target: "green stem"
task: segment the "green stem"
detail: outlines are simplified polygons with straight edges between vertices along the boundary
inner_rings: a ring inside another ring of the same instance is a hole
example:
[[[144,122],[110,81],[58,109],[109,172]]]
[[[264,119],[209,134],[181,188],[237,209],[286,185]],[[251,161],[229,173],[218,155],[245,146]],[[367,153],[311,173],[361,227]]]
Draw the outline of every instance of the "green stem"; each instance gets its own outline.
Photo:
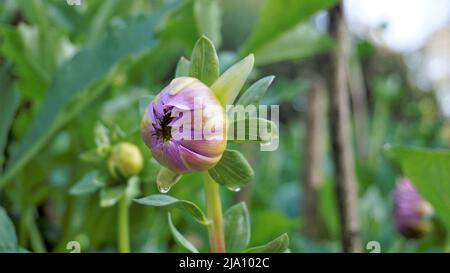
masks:
[[[129,207],[127,195],[128,194],[124,193],[119,202],[118,207],[118,248],[120,253],[129,253],[130,251],[129,227]]]
[[[28,224],[28,229],[31,247],[34,252],[41,253],[45,253],[46,251],[45,245],[39,230],[36,224],[34,217],[34,209],[28,209],[27,212],[26,216]]]
[[[28,225],[28,219],[26,209],[24,213],[23,211],[19,224],[19,229],[18,233],[19,239],[19,245],[22,246],[26,246],[27,243],[29,238]]]
[[[207,210],[207,215],[209,222],[208,227],[208,231],[210,244],[210,248],[211,252],[218,253],[225,253],[225,248],[224,229],[222,211],[220,193],[219,188],[219,184],[215,182],[213,178],[207,173],[205,173],[205,190]]]

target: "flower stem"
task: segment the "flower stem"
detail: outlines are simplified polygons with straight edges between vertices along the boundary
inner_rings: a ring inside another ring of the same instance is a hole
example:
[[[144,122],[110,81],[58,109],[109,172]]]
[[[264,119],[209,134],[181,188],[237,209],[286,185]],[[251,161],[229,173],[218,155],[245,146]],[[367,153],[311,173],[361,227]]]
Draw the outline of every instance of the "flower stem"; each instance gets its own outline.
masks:
[[[222,211],[220,193],[219,188],[219,184],[215,182],[213,178],[207,173],[205,173],[205,190],[207,210],[207,216],[210,223],[208,225],[208,230],[210,245],[210,251],[216,253],[225,253],[225,248],[224,229]]]
[[[119,202],[118,207],[118,248],[120,253],[129,253],[130,251],[129,227],[129,211],[128,198],[126,193],[124,193]]]
[[[34,218],[34,209],[29,209],[27,215],[28,224],[28,228],[30,239],[31,247],[33,251],[39,253],[43,253],[47,252],[46,249],[43,239]]]

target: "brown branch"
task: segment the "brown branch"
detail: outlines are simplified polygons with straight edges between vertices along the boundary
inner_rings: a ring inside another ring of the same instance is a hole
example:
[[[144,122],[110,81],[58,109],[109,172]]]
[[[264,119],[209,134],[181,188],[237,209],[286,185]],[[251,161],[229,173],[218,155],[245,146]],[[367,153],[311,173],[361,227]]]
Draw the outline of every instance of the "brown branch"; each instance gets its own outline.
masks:
[[[368,157],[368,120],[369,122],[367,92],[364,80],[363,72],[359,58],[356,51],[355,46],[352,46],[350,41],[349,45],[350,51],[348,58],[348,76],[349,86],[353,109],[353,117],[355,128],[355,132],[357,151],[360,159],[365,161]]]
[[[337,5],[330,10],[330,33],[335,40],[335,48],[331,51],[332,71],[332,77],[329,90],[330,104],[330,124],[333,155],[335,167],[335,176],[338,206],[340,218],[342,246],[344,252],[360,252],[361,248],[357,202],[357,185],[355,175],[351,131],[349,99],[347,76],[346,71],[347,51],[346,53],[347,34],[344,20],[342,3],[340,0]]]
[[[325,137],[326,89],[324,81],[321,77],[314,76],[312,87],[307,94],[306,127],[305,146],[303,147],[305,155],[305,168],[303,182],[303,197],[302,199],[304,211],[305,223],[303,229],[305,236],[311,239],[319,239],[321,232],[321,227],[319,199],[319,190],[323,180],[323,166],[325,147]]]

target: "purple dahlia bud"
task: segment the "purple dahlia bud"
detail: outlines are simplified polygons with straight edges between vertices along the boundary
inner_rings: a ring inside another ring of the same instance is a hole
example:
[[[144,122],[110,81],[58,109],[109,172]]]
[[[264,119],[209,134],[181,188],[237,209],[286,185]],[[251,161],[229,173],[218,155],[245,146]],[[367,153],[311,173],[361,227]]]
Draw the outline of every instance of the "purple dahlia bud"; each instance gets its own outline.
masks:
[[[396,230],[407,238],[420,238],[429,230],[429,224],[426,218],[432,214],[432,209],[430,204],[422,198],[408,178],[401,178],[397,180],[396,188],[394,192],[394,221]]]
[[[181,77],[175,79],[166,87],[157,96],[148,106],[144,114],[141,126],[141,131],[144,141],[151,151],[154,157],[159,163],[173,171],[179,173],[208,170],[219,161],[226,146],[226,117],[222,106],[209,87],[193,77]]]

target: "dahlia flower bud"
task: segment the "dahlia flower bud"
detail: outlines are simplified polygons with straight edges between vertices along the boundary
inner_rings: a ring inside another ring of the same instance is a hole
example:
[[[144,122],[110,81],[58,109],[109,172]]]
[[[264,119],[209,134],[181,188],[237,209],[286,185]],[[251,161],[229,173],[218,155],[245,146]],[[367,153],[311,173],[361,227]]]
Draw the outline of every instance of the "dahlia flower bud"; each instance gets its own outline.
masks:
[[[180,77],[175,79],[166,87],[160,93],[147,107],[142,120],[141,131],[144,141],[152,152],[153,156],[160,164],[177,173],[185,173],[195,171],[204,171],[210,169],[219,161],[226,146],[226,117],[222,106],[209,87],[195,78],[189,77]]]
[[[400,178],[397,182],[396,188],[394,192],[394,223],[397,231],[407,238],[421,238],[429,229],[429,224],[426,218],[432,214],[432,210],[431,205],[420,196],[408,178]]]
[[[141,153],[139,149],[136,145],[126,142],[122,142],[115,145],[112,150],[108,162],[108,168],[110,173],[113,177],[117,179],[128,178],[135,175],[139,174],[143,167],[143,158]]]

